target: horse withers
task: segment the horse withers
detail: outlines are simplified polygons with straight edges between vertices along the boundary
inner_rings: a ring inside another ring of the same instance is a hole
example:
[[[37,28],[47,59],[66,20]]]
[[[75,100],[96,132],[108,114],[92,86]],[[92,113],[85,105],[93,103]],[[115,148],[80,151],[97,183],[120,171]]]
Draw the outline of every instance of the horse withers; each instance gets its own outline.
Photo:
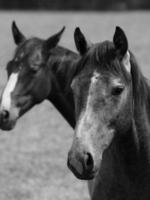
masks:
[[[18,28],[14,21],[12,24],[12,31],[15,43],[17,46],[14,57],[7,65],[8,81],[4,90],[2,94],[1,100],[0,111],[0,128],[4,130],[10,130],[14,128],[18,118],[20,117],[29,110],[35,105],[40,103],[45,99],[50,100],[73,128],[75,126],[74,111],[74,104],[71,90],[68,84],[69,78],[73,70],[73,64],[78,58],[77,54],[67,49],[57,45],[60,39],[63,32],[64,32],[64,28],[59,32],[50,37],[46,40],[34,37],[34,38],[27,39]]]
[[[149,200],[150,198],[150,112],[150,87],[146,79],[142,74],[137,65],[135,58],[128,48],[128,41],[124,31],[119,27],[117,27],[113,38],[113,42],[109,41],[105,41],[101,43],[93,44],[89,44],[80,29],[76,27],[75,34],[75,40],[76,46],[82,57],[76,65],[76,72],[73,77],[71,85],[74,94],[76,117],[76,125],[73,143],[68,155],[68,166],[78,179],[89,180],[89,184],[92,200]]]

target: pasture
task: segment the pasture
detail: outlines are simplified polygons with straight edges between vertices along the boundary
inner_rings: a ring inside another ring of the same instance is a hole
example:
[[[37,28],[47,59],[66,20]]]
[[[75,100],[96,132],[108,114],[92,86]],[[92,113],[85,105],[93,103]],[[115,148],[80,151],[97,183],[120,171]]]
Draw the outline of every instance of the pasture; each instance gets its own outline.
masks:
[[[85,181],[77,180],[67,167],[67,154],[72,141],[73,131],[52,105],[45,101],[42,104],[35,107],[28,113],[19,120],[17,126],[13,131],[9,132],[0,131],[0,200],[64,200],[68,199],[70,200],[89,199],[87,187]],[[70,12],[66,13],[60,12],[1,12],[0,15],[0,86],[0,93],[7,80],[5,69],[7,61],[11,59],[15,48],[10,29],[12,20],[16,20],[18,26],[23,33],[27,36],[37,36],[46,38],[61,29],[64,24],[66,26],[66,30],[61,40],[60,44],[74,50],[73,32],[76,26],[80,26],[82,30],[92,42],[98,42],[107,39],[111,40],[116,26],[117,25],[121,26],[125,31],[128,37],[130,49],[133,51],[146,77],[150,79],[150,13],[146,12],[120,12],[116,13],[110,12],[103,13],[99,12],[95,13],[74,13]]]

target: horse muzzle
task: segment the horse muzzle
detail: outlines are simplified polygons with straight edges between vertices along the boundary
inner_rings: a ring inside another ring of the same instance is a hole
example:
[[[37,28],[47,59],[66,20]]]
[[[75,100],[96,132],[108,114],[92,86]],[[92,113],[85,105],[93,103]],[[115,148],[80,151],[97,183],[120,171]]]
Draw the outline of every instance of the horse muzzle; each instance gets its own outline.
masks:
[[[3,109],[0,110],[0,129],[8,131],[13,129],[15,127],[17,119],[18,119],[18,114],[19,112],[17,108],[13,109],[10,111]]]
[[[92,156],[89,152],[84,152],[80,153],[78,152],[76,153],[72,151],[71,150],[68,154],[68,159],[67,163],[68,167],[78,179],[85,180],[90,180],[94,178],[96,174],[97,170],[95,170],[94,165],[94,160]]]

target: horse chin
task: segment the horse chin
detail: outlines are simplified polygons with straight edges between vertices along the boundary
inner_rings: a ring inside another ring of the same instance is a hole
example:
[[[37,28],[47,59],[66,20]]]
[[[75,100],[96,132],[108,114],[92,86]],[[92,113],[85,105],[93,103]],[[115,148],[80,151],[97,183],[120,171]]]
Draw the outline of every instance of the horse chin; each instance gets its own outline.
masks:
[[[68,163],[68,167],[76,177],[77,178],[81,180],[91,180],[95,178],[98,172],[99,171],[95,169],[91,171],[83,171],[83,173],[79,173],[76,169],[77,168],[75,168],[69,164],[69,161]]]
[[[73,170],[72,171],[77,178],[81,180],[91,180],[95,178],[97,174],[97,171],[93,171],[89,173],[87,173],[79,174],[77,171]]]
[[[9,131],[13,130],[16,124],[17,120],[18,119],[11,121],[10,121],[6,123],[1,124],[0,129],[5,131]]]

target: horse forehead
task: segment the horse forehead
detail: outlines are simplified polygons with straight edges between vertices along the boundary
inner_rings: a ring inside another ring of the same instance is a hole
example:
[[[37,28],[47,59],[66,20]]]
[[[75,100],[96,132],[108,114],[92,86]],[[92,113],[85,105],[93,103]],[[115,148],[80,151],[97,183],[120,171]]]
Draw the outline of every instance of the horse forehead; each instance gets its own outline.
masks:
[[[26,59],[24,58],[31,60],[32,62],[35,58],[36,59],[40,60],[42,57],[42,53],[40,48],[33,48],[31,49],[25,49],[18,52],[17,53],[15,56],[15,57],[14,61],[18,62],[19,61],[23,61],[23,59]]]
[[[95,87],[93,86],[99,85],[96,83],[101,82],[101,78],[102,76],[100,72],[95,69],[96,70],[88,71],[87,72],[82,74],[76,79],[75,78],[75,83],[76,81],[77,80],[79,87],[83,85],[86,85],[88,89],[89,88],[93,89]]]
[[[95,97],[100,95],[100,94],[105,96],[107,92],[111,86],[114,87],[119,85],[122,84],[122,81],[120,77],[115,76],[111,74],[103,74],[96,70],[95,70],[92,75],[90,79],[89,90],[89,95],[94,97],[95,95]]]
[[[94,86],[98,85],[98,87],[100,87],[99,84],[103,84],[103,83],[107,84],[113,81],[116,82],[117,82],[117,78],[113,77],[111,74],[103,73],[99,72],[101,71],[95,70],[94,70],[90,79],[90,85],[92,86],[96,85]]]
[[[18,48],[16,52],[16,58],[20,59],[29,54],[29,55],[35,52],[37,52],[41,50],[42,44],[41,40],[35,39],[30,39],[28,40],[20,46]]]

